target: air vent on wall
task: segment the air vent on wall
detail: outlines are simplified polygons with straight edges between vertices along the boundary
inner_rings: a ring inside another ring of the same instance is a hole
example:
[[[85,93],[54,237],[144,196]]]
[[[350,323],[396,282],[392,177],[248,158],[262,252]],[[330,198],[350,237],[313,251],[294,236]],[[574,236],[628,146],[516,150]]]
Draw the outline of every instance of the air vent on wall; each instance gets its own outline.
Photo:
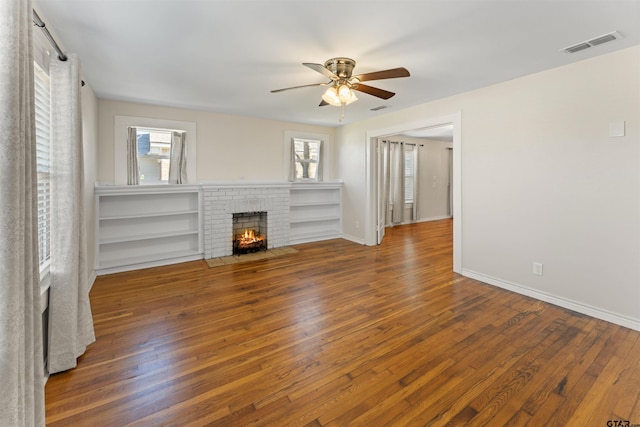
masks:
[[[566,53],[573,53],[593,47],[602,44],[616,40],[622,38],[622,36],[619,32],[616,31],[603,35],[587,41],[582,42],[562,49],[560,50]]]
[[[384,105],[376,107],[370,109],[370,111],[377,111],[388,108],[388,106]]]

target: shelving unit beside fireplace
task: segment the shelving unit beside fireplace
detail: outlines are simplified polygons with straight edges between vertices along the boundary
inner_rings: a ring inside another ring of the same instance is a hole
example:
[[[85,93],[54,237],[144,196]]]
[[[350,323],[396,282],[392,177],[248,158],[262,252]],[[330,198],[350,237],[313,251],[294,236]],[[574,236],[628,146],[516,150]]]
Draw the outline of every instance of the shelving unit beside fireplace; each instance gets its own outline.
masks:
[[[202,258],[201,217],[201,192],[199,186],[165,186],[120,186],[96,187],[95,193],[96,197],[97,230],[96,243],[96,273],[101,274],[198,259]]]
[[[297,183],[292,185],[290,199],[290,244],[296,244],[331,239],[341,237],[341,200],[342,182],[318,182],[316,183]]]

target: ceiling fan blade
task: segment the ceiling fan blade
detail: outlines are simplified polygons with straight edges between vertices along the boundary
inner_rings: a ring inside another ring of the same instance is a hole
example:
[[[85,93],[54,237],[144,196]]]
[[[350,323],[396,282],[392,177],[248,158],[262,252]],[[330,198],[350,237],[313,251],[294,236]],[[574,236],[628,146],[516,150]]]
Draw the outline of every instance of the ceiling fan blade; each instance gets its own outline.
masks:
[[[380,71],[362,74],[355,76],[359,81],[368,81],[385,79],[405,77],[411,76],[410,75],[409,71],[403,67],[396,68]]]
[[[388,99],[394,96],[396,93],[362,84],[353,85],[354,90],[366,93],[383,99]]]
[[[320,86],[324,86],[332,82],[327,82],[329,83],[317,83],[305,85],[298,86],[285,88],[273,90],[269,91],[272,93],[276,93],[288,90],[302,88],[307,87]]]
[[[321,101],[319,105],[320,107],[324,106],[329,105],[326,101],[322,100]]]
[[[303,63],[303,65],[308,67],[309,68],[322,74],[326,77],[330,78],[332,80],[336,80],[340,78],[321,64],[313,63]]]

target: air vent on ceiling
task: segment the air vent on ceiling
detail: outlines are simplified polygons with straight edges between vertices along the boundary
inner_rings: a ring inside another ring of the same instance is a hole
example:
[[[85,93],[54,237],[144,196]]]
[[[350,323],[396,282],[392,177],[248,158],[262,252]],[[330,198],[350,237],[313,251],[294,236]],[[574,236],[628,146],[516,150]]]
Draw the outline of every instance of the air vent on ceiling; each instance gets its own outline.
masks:
[[[384,105],[376,107],[370,109],[370,111],[377,111],[388,108],[388,106]]]
[[[562,49],[560,50],[566,53],[573,53],[593,47],[602,44],[616,40],[622,38],[622,36],[619,32],[616,31],[603,35],[587,41],[582,42]]]

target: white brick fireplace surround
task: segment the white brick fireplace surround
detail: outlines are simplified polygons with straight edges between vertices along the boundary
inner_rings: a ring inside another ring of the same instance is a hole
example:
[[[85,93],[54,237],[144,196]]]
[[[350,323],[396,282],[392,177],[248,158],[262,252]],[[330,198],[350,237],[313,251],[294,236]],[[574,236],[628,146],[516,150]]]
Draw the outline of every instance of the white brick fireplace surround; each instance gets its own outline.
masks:
[[[233,214],[248,212],[267,212],[267,242],[268,248],[275,248],[289,245],[290,219],[290,183],[223,183],[202,183],[203,195],[203,229],[204,258],[208,259],[232,255],[233,250],[232,239],[233,230],[232,223]]]

